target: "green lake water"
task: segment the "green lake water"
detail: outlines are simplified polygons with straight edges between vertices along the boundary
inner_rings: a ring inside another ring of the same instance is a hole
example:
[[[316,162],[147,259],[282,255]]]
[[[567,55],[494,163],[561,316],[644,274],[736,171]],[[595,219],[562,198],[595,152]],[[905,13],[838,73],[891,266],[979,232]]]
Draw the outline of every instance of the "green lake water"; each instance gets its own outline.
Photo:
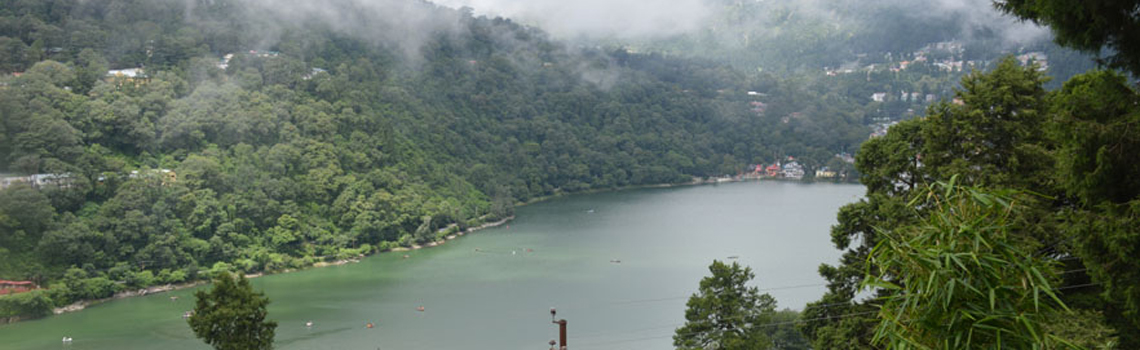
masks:
[[[254,278],[251,283],[270,298],[269,317],[278,322],[276,349],[548,349],[547,342],[557,336],[557,326],[550,323],[549,307],[558,307],[560,317],[569,321],[569,346],[575,349],[670,349],[672,331],[683,322],[684,305],[713,259],[733,259],[752,268],[757,276],[753,284],[776,298],[781,308],[799,309],[825,292],[816,270],[821,263],[835,263],[840,254],[829,241],[829,229],[840,206],[857,200],[864,191],[861,185],[777,182],[748,182],[701,186],[635,190],[572,196],[518,208],[516,220],[507,226],[483,230],[438,247],[409,252],[377,255],[353,264]],[[180,315],[193,307],[192,289],[103,303],[78,312],[0,327],[0,349],[100,350],[105,349],[210,349],[194,336]],[[75,339],[70,345],[60,342],[65,335]],[[315,324],[309,329],[303,325],[308,319]]]

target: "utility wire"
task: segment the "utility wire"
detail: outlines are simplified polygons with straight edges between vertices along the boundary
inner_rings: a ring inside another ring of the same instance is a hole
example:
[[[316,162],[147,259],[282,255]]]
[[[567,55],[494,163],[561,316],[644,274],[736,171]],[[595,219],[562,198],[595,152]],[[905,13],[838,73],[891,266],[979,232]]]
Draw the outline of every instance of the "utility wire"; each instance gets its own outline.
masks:
[[[690,298],[693,295],[686,295],[684,296],[679,296],[658,298],[640,299],[621,301],[606,303],[610,305],[619,305],[634,304],[655,302],[677,300]],[[756,289],[760,292],[782,290],[806,288],[822,286],[826,286],[826,283],[819,283],[815,284],[807,284],[783,286]]]
[[[750,325],[748,328],[759,328],[802,323],[813,321],[835,319],[839,319],[856,316],[878,313],[880,311],[865,311],[860,312],[838,315],[818,317],[809,319],[800,319],[789,321],[766,323]],[[667,335],[644,337],[594,343],[588,343],[581,345],[586,347],[616,344],[672,337],[679,334],[670,334]],[[681,323],[625,331],[622,333],[636,333],[651,330],[667,328],[675,328],[685,324]],[[1087,283],[1083,284],[1056,288],[1053,290],[1057,291],[1089,287],[1100,285],[1100,283]],[[585,336],[580,338],[595,338],[602,335],[615,333],[615,331],[608,331],[610,332],[597,333]],[[752,315],[743,315],[735,317],[723,319],[729,320],[751,316]],[[851,304],[849,303],[838,303],[819,305],[821,306]],[[678,335],[692,335],[704,332],[691,332]],[[1077,270],[1071,270],[1067,272],[1080,272]],[[710,322],[710,320],[701,320],[701,322]]]
[[[833,319],[839,319],[849,317],[878,313],[878,311],[867,311],[840,315],[820,317],[808,319],[802,319],[790,321],[775,322],[749,325],[747,328],[761,328],[768,327],[801,323],[820,320]],[[646,340],[668,338],[678,335],[691,335],[705,332],[690,332],[688,333],[674,334],[618,340],[603,342],[582,344],[581,346],[591,347],[595,347],[603,345],[608,345]]]

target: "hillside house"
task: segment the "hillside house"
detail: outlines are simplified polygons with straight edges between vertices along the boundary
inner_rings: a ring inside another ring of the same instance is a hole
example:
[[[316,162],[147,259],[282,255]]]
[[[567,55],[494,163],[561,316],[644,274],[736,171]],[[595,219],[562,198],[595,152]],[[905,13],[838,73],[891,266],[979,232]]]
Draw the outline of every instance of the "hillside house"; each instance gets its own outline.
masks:
[[[750,103],[751,109],[754,113],[759,114],[763,114],[766,110],[768,105],[764,103],[759,101],[753,101],[751,102]]]
[[[230,53],[223,56],[222,57],[219,61],[217,65],[218,68],[224,70],[228,69],[230,61],[234,58],[234,54]]]
[[[1048,62],[1047,55],[1042,52],[1029,52],[1015,57],[1020,62],[1022,66],[1027,66],[1033,63],[1037,63],[1039,66],[1037,70],[1042,71],[1048,69]]]
[[[145,78],[145,71],[141,68],[128,68],[130,69],[113,70],[109,70],[105,77],[112,78],[126,78],[128,79]]]
[[[276,51],[266,51],[250,50],[249,53],[250,56],[258,57],[263,58],[273,58],[277,57],[281,54],[280,53]]]
[[[887,93],[883,92],[879,92],[877,93],[873,93],[871,97],[873,101],[878,102],[884,102],[887,96]]]
[[[21,293],[37,289],[36,283],[29,281],[16,281],[0,280],[0,295],[4,295],[11,294]]]
[[[26,183],[30,185],[31,182],[30,177],[18,177],[12,176],[14,177],[6,177],[0,178],[0,189],[5,189],[21,183]]]
[[[838,173],[832,170],[827,167],[823,167],[815,172],[815,177],[818,178],[833,178],[837,177]]]
[[[327,69],[317,68],[312,68],[310,72],[301,78],[304,80],[309,80],[313,78],[315,76],[322,73],[326,73],[327,75]]]
[[[26,184],[36,189],[44,189],[50,187],[64,189],[71,188],[74,184],[74,177],[68,172],[63,174],[35,174],[27,176],[12,176],[0,178],[0,189],[4,189],[21,183]]]
[[[775,162],[777,163],[772,164],[765,168],[765,175],[769,177],[777,177],[781,176],[782,172],[782,168],[779,162]]]
[[[130,171],[132,172],[127,176],[132,179],[143,178],[157,178],[161,181],[162,185],[166,185],[174,183],[177,181],[177,174],[173,171],[169,169],[150,169],[141,173],[139,170]]]
[[[795,160],[792,160],[787,163],[783,165],[782,174],[784,178],[794,179],[798,180],[802,178],[805,174],[804,167]]]

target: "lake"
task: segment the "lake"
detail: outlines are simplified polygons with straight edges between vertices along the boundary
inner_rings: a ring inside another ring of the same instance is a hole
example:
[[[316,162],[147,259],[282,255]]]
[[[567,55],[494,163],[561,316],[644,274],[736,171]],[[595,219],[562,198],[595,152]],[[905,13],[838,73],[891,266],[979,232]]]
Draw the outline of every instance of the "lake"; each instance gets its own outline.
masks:
[[[861,185],[762,181],[668,188],[644,189],[570,196],[518,208],[516,220],[505,226],[479,231],[438,247],[403,253],[380,254],[352,264],[254,278],[251,283],[270,298],[269,318],[278,321],[276,349],[546,349],[548,340],[557,338],[557,326],[551,323],[549,308],[558,307],[558,317],[568,319],[569,346],[574,349],[671,349],[673,330],[683,323],[685,303],[713,260],[737,261],[752,268],[757,276],[753,284],[778,300],[780,308],[800,309],[826,291],[816,269],[822,263],[834,264],[841,253],[830,243],[829,230],[841,205],[858,200],[865,190]],[[78,312],[0,327],[0,343],[4,349],[163,349],[210,349],[194,336],[180,314],[193,307],[192,289],[103,303]],[[60,344],[63,336],[75,338],[71,345]]]

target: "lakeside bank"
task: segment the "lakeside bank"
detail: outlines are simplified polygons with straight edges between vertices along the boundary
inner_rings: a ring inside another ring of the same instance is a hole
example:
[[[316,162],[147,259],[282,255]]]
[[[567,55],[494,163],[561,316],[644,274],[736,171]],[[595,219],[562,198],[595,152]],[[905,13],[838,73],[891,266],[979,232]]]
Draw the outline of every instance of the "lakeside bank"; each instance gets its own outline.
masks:
[[[157,285],[144,288],[119,291],[109,297],[96,299],[80,300],[67,305],[51,308],[50,314],[45,312],[41,315],[11,315],[0,318],[0,326],[18,322],[34,320],[56,315],[81,311],[88,307],[121,299],[157,294],[201,286],[209,283],[209,279],[200,279],[183,283]],[[391,252],[403,252],[439,246],[465,235],[473,233],[478,231],[503,225],[514,219],[514,214],[496,221],[485,223],[449,234],[445,235],[440,239],[421,245],[414,244],[409,247],[400,247],[378,251],[368,254],[361,254],[354,258],[316,262],[304,268],[291,268],[269,271],[265,271],[242,275],[246,278],[257,278],[267,275],[282,274],[316,268],[345,265],[351,263],[356,263],[369,256]],[[450,224],[440,231],[458,228],[457,224]],[[48,289],[39,289],[31,292],[46,292]]]
[[[387,252],[405,252],[442,245],[461,236],[480,230],[503,225],[516,218],[512,215],[494,222],[487,222],[461,230],[456,223],[449,224],[436,232],[438,238],[424,244],[413,244],[408,247],[399,247],[371,252],[350,258],[332,260],[318,261],[301,268],[289,268],[245,274],[246,278],[255,278],[266,275],[286,273],[317,268],[355,263],[366,257]],[[208,279],[201,279],[184,283],[159,285],[118,292],[109,297],[97,299],[81,300],[65,306],[49,308],[50,313],[45,311],[40,315],[11,315],[7,317],[0,317],[0,325],[22,321],[32,320],[48,316],[81,311],[88,307],[120,299],[161,293],[195,287],[208,283]],[[690,182],[638,185],[586,190],[573,192],[556,191],[554,194],[532,198],[524,202],[519,202],[514,205],[520,207],[568,196],[617,192],[641,189],[684,187],[725,183],[765,181],[782,182],[799,182],[810,183],[815,181],[790,180],[777,178],[737,176],[735,177],[716,177],[702,178],[694,177]],[[487,216],[483,216],[475,220],[484,220]]]

